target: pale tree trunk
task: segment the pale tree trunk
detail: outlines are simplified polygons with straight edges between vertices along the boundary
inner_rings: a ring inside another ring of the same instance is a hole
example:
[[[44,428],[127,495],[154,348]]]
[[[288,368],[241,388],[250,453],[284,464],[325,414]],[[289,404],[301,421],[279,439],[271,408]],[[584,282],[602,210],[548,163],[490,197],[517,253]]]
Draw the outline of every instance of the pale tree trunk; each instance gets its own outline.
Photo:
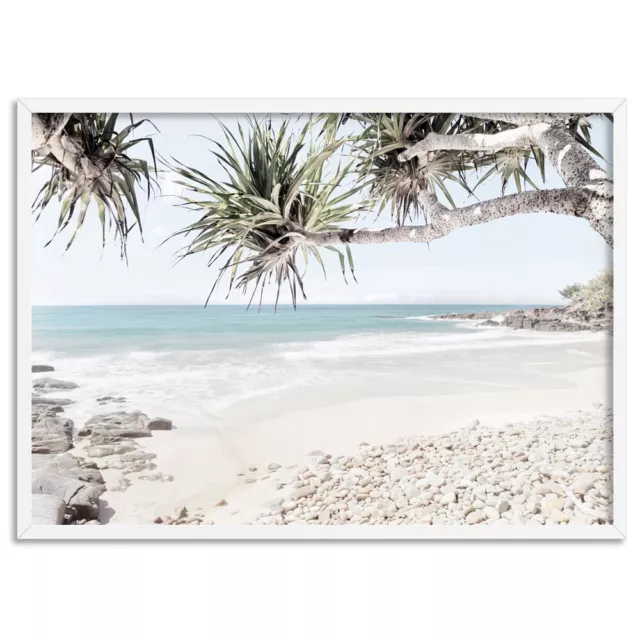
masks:
[[[80,191],[90,186],[93,182],[102,178],[104,169],[91,163],[84,154],[79,144],[64,133],[64,128],[72,114],[32,114],[32,150],[43,156],[51,154],[72,174],[74,187]]]
[[[513,215],[526,213],[549,212],[579,217],[589,204],[591,193],[583,188],[568,188],[523,192],[494,199],[453,210],[448,209],[438,202],[435,196],[426,192],[421,193],[421,201],[433,222],[427,225],[401,226],[382,229],[343,229],[330,232],[315,233],[306,235],[306,241],[317,246],[328,246],[338,244],[376,244],[398,242],[424,243],[441,238],[458,228],[473,226]]]
[[[503,197],[462,208],[450,210],[439,203],[434,195],[423,192],[419,197],[429,217],[429,225],[397,227],[386,229],[349,229],[309,235],[308,240],[319,246],[344,243],[371,244],[391,242],[427,242],[443,237],[457,228],[470,226],[513,215],[525,213],[548,212],[584,218],[603,238],[609,246],[613,246],[613,182],[592,157],[565,129],[565,120],[573,114],[466,114],[476,117],[502,121],[517,127],[494,134],[465,134],[443,135],[432,133],[399,156],[402,162],[418,157],[418,163],[427,169],[431,153],[438,151],[494,152],[511,148],[530,149],[538,146],[548,162],[552,163],[567,188],[524,192]]]

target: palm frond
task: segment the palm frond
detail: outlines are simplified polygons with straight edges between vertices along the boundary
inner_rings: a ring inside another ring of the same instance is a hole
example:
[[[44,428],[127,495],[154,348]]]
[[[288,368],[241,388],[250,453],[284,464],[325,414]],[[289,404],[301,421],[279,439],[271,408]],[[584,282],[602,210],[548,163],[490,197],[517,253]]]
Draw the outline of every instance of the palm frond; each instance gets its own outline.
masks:
[[[542,182],[546,182],[545,157],[537,147],[526,149],[507,149],[497,152],[438,151],[431,153],[427,165],[423,167],[415,158],[407,162],[399,162],[398,157],[403,150],[434,132],[444,136],[463,133],[493,134],[515,128],[514,124],[457,114],[437,113],[407,113],[403,114],[376,113],[372,114],[331,114],[326,117],[334,124],[348,118],[360,124],[362,129],[353,147],[360,158],[357,168],[361,183],[368,185],[371,199],[376,202],[378,211],[390,207],[392,217],[397,225],[404,225],[410,220],[425,217],[418,195],[424,190],[435,194],[441,193],[452,207],[456,206],[447,185],[454,182],[471,195],[483,182],[493,177],[499,178],[503,193],[511,183],[519,192],[527,188],[538,189],[529,170],[529,161],[538,168]],[[591,143],[588,114],[567,120],[566,128],[580,144],[593,153],[601,157]],[[470,184],[471,171],[483,173],[474,186]]]
[[[209,266],[222,263],[207,300],[227,275],[229,292],[235,287],[245,293],[250,292],[249,306],[258,292],[261,306],[265,286],[272,283],[277,287],[276,309],[282,285],[288,285],[295,308],[300,293],[306,299],[303,281],[297,262],[299,252],[307,261],[310,253],[325,271],[321,253],[306,241],[307,234],[337,229],[369,205],[367,201],[349,202],[361,187],[345,188],[343,184],[352,167],[352,162],[341,163],[337,156],[344,143],[344,139],[336,139],[336,126],[324,126],[317,135],[313,130],[318,120],[310,117],[299,132],[295,133],[292,123],[286,119],[278,128],[270,119],[249,119],[248,126],[238,125],[238,136],[221,124],[227,143],[226,148],[217,142],[212,152],[227,178],[222,181],[214,180],[201,171],[173,159],[165,162],[178,177],[177,181],[185,190],[179,206],[202,213],[200,218],[174,235],[195,235],[180,255],[180,259],[202,252],[210,252]]]
[[[120,130],[116,129],[118,113],[79,113],[71,115],[55,139],[51,139],[32,153],[33,170],[49,166],[52,173],[39,192],[33,204],[33,208],[37,221],[55,195],[61,204],[56,232],[47,245],[71,223],[78,209],[76,227],[67,243],[65,251],[70,248],[84,222],[87,210],[92,200],[97,204],[102,230],[103,248],[105,243],[105,213],[108,213],[108,223],[120,245],[121,257],[126,258],[126,245],[129,234],[137,225],[142,238],[142,223],[136,190],[142,188],[148,199],[158,186],[155,147],[151,137],[132,138],[136,129],[149,121],[145,119],[129,124]],[[152,169],[146,160],[130,156],[130,150],[141,143],[148,145],[153,162]]]

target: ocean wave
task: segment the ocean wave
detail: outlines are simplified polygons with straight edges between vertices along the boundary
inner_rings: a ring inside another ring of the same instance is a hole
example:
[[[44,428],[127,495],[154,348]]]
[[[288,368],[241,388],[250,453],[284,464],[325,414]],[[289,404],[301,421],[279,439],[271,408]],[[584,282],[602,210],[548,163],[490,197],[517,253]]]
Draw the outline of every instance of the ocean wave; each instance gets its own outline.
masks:
[[[433,333],[429,334],[414,333],[359,334],[328,341],[289,344],[287,349],[279,355],[288,360],[335,360],[371,357],[375,358],[467,350],[476,350],[530,346],[539,346],[599,341],[602,337],[592,333],[546,334],[530,331],[515,332],[511,330],[504,329],[499,331],[483,332],[474,332],[459,334]]]

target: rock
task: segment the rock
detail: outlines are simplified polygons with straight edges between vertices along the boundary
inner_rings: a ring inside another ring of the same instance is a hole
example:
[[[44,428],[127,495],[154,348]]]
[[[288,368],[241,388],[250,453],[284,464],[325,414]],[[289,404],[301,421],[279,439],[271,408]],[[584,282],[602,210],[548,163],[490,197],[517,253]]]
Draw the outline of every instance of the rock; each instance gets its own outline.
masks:
[[[317,492],[317,488],[309,485],[303,486],[298,488],[293,491],[291,496],[293,500],[298,500],[301,498],[311,496]]]
[[[568,522],[569,520],[568,516],[563,512],[558,509],[552,509],[549,515],[550,517],[555,523],[560,524]]]
[[[426,484],[430,486],[440,487],[445,484],[445,480],[439,475],[434,473],[428,472],[423,479]]]
[[[396,482],[408,476],[412,473],[412,469],[408,467],[399,467],[392,470],[390,476],[392,482]]]
[[[480,421],[477,418],[472,420],[466,425],[467,430],[468,429],[473,429],[479,426],[480,425]]]
[[[147,462],[157,457],[155,453],[149,453],[138,450],[121,454],[110,455],[97,459],[96,463],[99,469],[122,469],[131,472],[135,472],[155,468],[155,466],[150,466]]]
[[[510,505],[508,501],[506,500],[498,500],[497,504],[496,504],[495,508],[499,515],[501,515],[508,511],[510,509]]]
[[[45,393],[63,390],[70,390],[78,388],[78,384],[71,382],[64,381],[52,378],[48,378],[38,378],[33,381],[33,388],[38,390],[43,393]]]
[[[68,507],[72,507],[77,519],[96,519],[99,515],[99,497],[106,490],[103,484],[78,480],[69,474],[63,475],[54,467],[49,468],[44,467],[32,470],[32,493],[56,496],[65,502]]]
[[[118,441],[124,438],[131,438],[150,437],[152,434],[148,427],[149,419],[147,415],[139,411],[127,412],[123,411],[100,414],[94,416],[85,422],[83,433],[91,436],[91,444],[104,444],[110,441]]]
[[[225,500],[227,499],[222,499],[218,501],[215,506],[217,507],[221,507],[229,505],[227,504],[229,503]]]
[[[33,373],[52,372],[55,370],[53,366],[49,365],[35,364],[33,364],[31,369]]]
[[[131,452],[138,450],[138,445],[133,442],[124,442],[108,445],[103,445],[85,448],[85,454],[91,458],[98,458]]]
[[[165,483],[166,482],[174,482],[174,475],[164,474],[159,472],[154,474],[142,475],[138,476],[138,480],[142,480]]]
[[[453,503],[457,501],[457,495],[455,492],[451,491],[443,495],[440,500],[440,504],[443,505],[447,505],[451,503]]]
[[[32,471],[41,471],[71,478],[83,482],[104,484],[104,480],[95,463],[76,457],[69,453],[59,455],[32,455]]]
[[[497,509],[494,508],[489,506],[487,506],[483,508],[482,512],[487,519],[491,519],[496,520],[500,519],[500,514]]]
[[[248,471],[251,472],[255,472],[257,471],[257,467],[255,466],[250,466],[249,468],[248,466]]]
[[[100,396],[102,397],[97,397],[96,400],[98,403],[105,404],[111,402],[117,403],[121,403],[126,402],[126,398],[122,396]]]
[[[243,481],[248,484],[253,483],[255,483],[257,480],[257,478],[253,477],[248,477]]]
[[[303,465],[297,469],[290,500],[265,503],[268,507],[254,522],[268,524],[318,523],[323,524],[423,524],[440,525],[497,523],[516,526],[554,524],[603,524],[612,522],[611,458],[612,444],[612,412],[599,408],[597,412],[581,412],[561,417],[545,416],[495,429],[476,425],[445,436],[417,436],[399,440],[393,445],[365,445],[354,455],[339,455],[331,461],[327,455],[316,459],[313,472]],[[574,508],[574,499],[592,514],[587,517]],[[565,495],[565,487],[575,487],[574,498]]]
[[[583,474],[579,474],[574,481],[570,486],[571,489],[574,493],[581,494],[587,493],[595,484],[595,477],[593,474],[585,473]]]
[[[311,457],[320,457],[324,456],[324,452],[320,450],[314,450],[310,452],[307,455]]]
[[[67,451],[73,447],[72,441],[73,435],[73,421],[69,419],[46,416],[39,418],[32,427],[31,434],[31,449],[33,454],[43,454],[62,453]]]
[[[188,510],[186,506],[182,506],[177,508],[174,511],[174,518],[177,520],[188,517]]]
[[[146,428],[151,431],[158,430],[172,430],[172,422],[171,420],[159,417],[151,419],[148,423]]]
[[[487,518],[483,512],[474,510],[467,515],[465,519],[466,524],[473,525],[483,522]]]
[[[92,436],[90,441],[92,445],[99,445],[115,443],[127,439],[135,439],[145,437],[151,437],[152,435],[150,431],[143,429],[120,429],[116,428],[108,429],[99,428],[91,429],[84,428],[82,431],[82,436]]]
[[[46,398],[39,396],[32,396],[32,406],[43,405],[57,407],[62,407],[74,404],[74,401],[69,399],[50,398]]]
[[[273,471],[277,470],[281,468],[281,465],[277,463],[270,463],[267,468],[268,468],[269,471]]]
[[[63,524],[66,507],[67,505],[65,501],[56,496],[45,494],[34,494],[32,498],[31,520],[33,525],[56,525]]]

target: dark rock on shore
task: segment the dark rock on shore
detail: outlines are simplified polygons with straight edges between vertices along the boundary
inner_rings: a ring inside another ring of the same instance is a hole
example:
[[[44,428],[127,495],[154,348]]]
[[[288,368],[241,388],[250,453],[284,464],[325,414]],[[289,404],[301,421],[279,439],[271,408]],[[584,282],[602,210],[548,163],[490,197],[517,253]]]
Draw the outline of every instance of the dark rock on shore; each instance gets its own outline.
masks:
[[[39,525],[56,525],[63,524],[67,505],[64,500],[56,496],[43,494],[32,494],[32,524]]]
[[[106,490],[102,475],[97,469],[95,464],[75,457],[70,454],[57,455],[59,456],[41,455],[32,455],[32,494],[57,497],[65,503],[65,518],[68,522],[83,519],[91,520],[99,517],[99,497]],[[35,501],[42,503],[41,498]]]
[[[91,436],[90,442],[91,446],[118,442],[124,439],[151,437],[152,433],[148,426],[150,421],[147,415],[139,411],[126,412],[122,411],[105,414],[101,414],[94,416],[87,421],[78,436]]]
[[[31,435],[32,447],[32,453],[41,454],[62,453],[67,451],[73,447],[73,420],[66,418],[46,416],[39,417],[32,427]]]
[[[78,388],[79,385],[75,383],[46,377],[41,378],[36,378],[33,382],[33,388],[38,390],[43,393],[45,393],[63,390],[72,390]]]
[[[126,402],[126,397],[120,396],[101,396],[96,399],[99,405],[105,405],[109,403],[114,403],[118,404]]]
[[[149,428],[150,421],[147,415],[139,411],[126,412],[121,411],[106,414],[102,414],[94,416],[86,422],[78,436],[90,438],[84,450],[87,456],[96,459],[97,466],[101,469],[117,469],[122,471],[122,476],[127,474],[156,468],[155,463],[151,462],[157,454],[144,452],[134,439],[152,436],[152,432]],[[122,479],[116,490],[125,491],[131,483]]]
[[[32,405],[32,429],[31,433],[32,447],[32,453],[41,454],[63,453],[73,447],[73,430],[74,424],[72,420],[58,415],[64,411],[60,405],[53,405],[48,402],[40,402],[41,398],[35,398]]]
[[[53,366],[49,365],[34,364],[33,366],[32,364],[32,373],[52,372],[55,370]]]
[[[596,309],[588,309],[579,305],[570,305],[565,307],[539,308],[521,310],[463,313],[434,316],[434,319],[465,320],[480,320],[478,326],[492,326],[542,331],[612,331],[613,321],[613,316],[611,308],[603,307]]]
[[[149,430],[172,430],[172,422],[171,420],[159,417],[157,417],[150,420],[147,426]]]
[[[74,403],[74,401],[69,399],[49,398],[44,398],[40,396],[34,395],[32,397],[32,405],[45,405],[57,407],[61,407],[69,405]]]

